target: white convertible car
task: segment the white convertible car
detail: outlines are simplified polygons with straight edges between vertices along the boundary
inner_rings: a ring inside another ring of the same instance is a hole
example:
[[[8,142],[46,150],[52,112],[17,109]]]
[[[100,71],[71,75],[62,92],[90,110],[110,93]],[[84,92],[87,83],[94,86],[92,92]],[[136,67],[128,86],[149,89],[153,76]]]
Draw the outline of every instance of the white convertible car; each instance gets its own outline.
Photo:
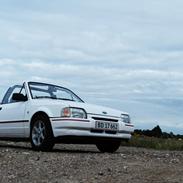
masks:
[[[131,138],[131,134],[134,130],[134,126],[131,124],[129,115],[127,113],[112,109],[95,105],[87,104],[80,98],[70,90],[66,88],[50,84],[34,82],[26,82],[22,85],[16,85],[8,89],[0,105],[0,138],[3,139],[21,140],[30,139],[33,150],[47,151],[51,150],[56,142],[69,143],[75,143],[96,144],[97,148],[102,152],[115,152],[119,147],[122,140],[127,140]]]

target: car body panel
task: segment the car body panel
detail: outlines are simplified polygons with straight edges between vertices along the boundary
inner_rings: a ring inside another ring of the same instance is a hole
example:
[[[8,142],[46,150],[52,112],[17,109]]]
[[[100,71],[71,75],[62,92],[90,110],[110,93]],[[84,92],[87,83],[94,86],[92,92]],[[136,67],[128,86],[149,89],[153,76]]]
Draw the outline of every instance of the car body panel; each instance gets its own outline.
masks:
[[[24,125],[28,122],[26,121],[25,120],[25,116],[26,104],[28,103],[22,102],[17,102],[19,103],[6,104],[0,105],[0,108],[2,108],[0,112],[0,137],[24,137],[25,133]]]

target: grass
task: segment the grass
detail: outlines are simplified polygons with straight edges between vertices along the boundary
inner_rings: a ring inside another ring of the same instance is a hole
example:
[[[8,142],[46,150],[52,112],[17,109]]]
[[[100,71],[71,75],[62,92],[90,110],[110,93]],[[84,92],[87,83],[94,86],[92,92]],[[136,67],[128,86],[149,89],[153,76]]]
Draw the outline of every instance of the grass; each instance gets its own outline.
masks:
[[[128,142],[122,142],[122,145],[128,146],[137,147],[149,148],[159,150],[183,150],[183,139],[167,139],[151,137],[139,136],[133,136],[131,140],[127,143]]]

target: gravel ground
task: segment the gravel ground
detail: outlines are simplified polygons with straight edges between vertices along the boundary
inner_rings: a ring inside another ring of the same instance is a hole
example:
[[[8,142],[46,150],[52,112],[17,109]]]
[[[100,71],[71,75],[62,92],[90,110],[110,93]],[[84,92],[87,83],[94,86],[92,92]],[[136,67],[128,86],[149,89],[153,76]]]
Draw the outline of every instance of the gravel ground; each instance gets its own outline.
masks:
[[[88,183],[97,182],[110,183],[114,182],[125,183],[183,183],[183,153],[180,151],[160,151],[150,150],[142,148],[122,147],[114,154],[104,153],[100,153],[94,145],[66,145],[60,144],[55,146],[53,152],[35,152],[31,150],[29,143],[17,143],[0,141],[0,182],[5,183],[17,182],[28,183],[33,182],[37,183],[38,182],[42,183],[45,182],[54,183],[59,182],[72,183]]]

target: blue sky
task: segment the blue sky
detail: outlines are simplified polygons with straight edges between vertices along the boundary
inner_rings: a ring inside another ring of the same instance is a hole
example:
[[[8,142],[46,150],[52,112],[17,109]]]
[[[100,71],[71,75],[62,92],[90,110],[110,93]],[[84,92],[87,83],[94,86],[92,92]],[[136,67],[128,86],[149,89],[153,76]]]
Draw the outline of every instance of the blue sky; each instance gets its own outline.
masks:
[[[78,94],[86,101],[123,110],[129,112],[137,128],[152,128],[158,124],[162,127],[164,131],[172,131],[176,133],[183,133],[183,116],[182,112],[183,106],[183,21],[183,2],[180,0],[156,0],[152,1],[148,0],[127,0],[129,1],[117,0],[112,1],[106,0],[76,0],[59,1],[37,0],[26,1],[22,0],[0,0],[0,65],[1,69],[0,76],[1,80],[0,85],[0,98],[3,95],[5,88],[12,84],[26,80],[32,80],[56,83],[70,88]]]

